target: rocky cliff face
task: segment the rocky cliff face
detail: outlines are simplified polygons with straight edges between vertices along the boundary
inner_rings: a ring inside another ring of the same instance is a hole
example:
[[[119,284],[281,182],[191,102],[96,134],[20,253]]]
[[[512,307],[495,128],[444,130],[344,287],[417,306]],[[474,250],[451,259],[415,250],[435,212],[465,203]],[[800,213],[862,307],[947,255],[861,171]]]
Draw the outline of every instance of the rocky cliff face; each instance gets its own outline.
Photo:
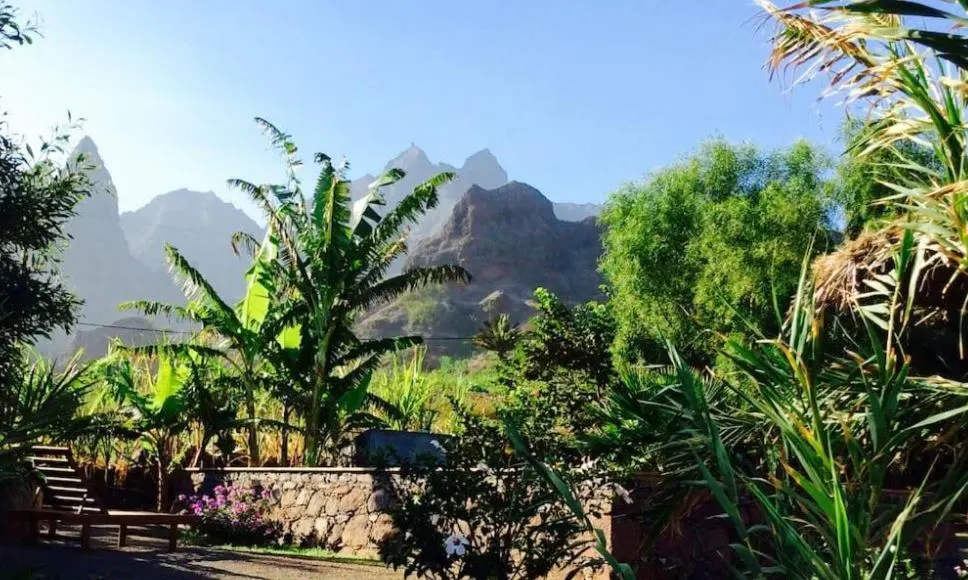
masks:
[[[236,256],[231,247],[231,236],[238,231],[245,231],[261,239],[264,231],[241,210],[229,203],[223,201],[212,192],[200,192],[181,189],[157,196],[141,209],[121,214],[121,225],[133,256],[150,269],[164,274],[168,268],[163,249],[166,243],[176,247],[213,285],[218,292],[231,304],[241,298],[244,292],[244,274],[251,262],[246,255]]]
[[[497,188],[470,187],[455,206],[450,217],[435,234],[425,239],[412,250],[406,267],[458,263],[469,271],[474,278],[468,286],[455,286],[402,298],[373,313],[361,323],[361,334],[378,337],[394,332],[421,332],[429,336],[469,336],[494,314],[507,311],[517,321],[523,321],[534,312],[529,304],[537,287],[545,287],[568,301],[586,301],[599,296],[600,279],[596,270],[601,248],[599,231],[593,221],[565,222],[555,216],[553,204],[536,189],[526,184],[513,182]],[[436,307],[427,314],[425,302]]]
[[[364,335],[387,335],[397,332],[418,332],[432,336],[448,335],[469,336],[494,314],[507,312],[521,322],[533,312],[528,304],[536,287],[546,287],[569,301],[589,300],[598,294],[597,260],[601,251],[598,232],[592,220],[576,221],[586,213],[597,213],[593,205],[553,204],[538,191],[524,183],[507,183],[507,174],[492,153],[485,149],[469,156],[459,168],[430,161],[422,150],[413,145],[385,165],[405,170],[406,178],[383,192],[391,208],[416,186],[441,171],[454,171],[459,177],[440,190],[440,204],[411,231],[411,254],[407,265],[460,263],[475,276],[470,286],[432,289],[405,298],[368,315],[360,327]],[[85,301],[81,320],[87,323],[145,325],[179,328],[174,322],[127,319],[116,308],[120,302],[146,298],[182,304],[184,296],[172,281],[162,254],[165,242],[174,245],[199,269],[230,302],[242,296],[247,260],[236,257],[229,246],[232,233],[242,230],[259,236],[262,229],[244,213],[210,193],[179,190],[160,195],[143,208],[119,216],[115,187],[94,142],[86,137],[76,146],[95,167],[91,174],[95,196],[83,202],[68,229],[73,238],[65,252],[63,272],[76,293]],[[118,337],[136,342],[153,333],[149,330],[130,332],[86,326],[74,338],[61,336],[41,348],[52,356],[69,353],[70,347],[86,347],[89,356],[102,353],[111,338]],[[358,198],[375,178],[369,174],[352,182],[352,193]]]
[[[397,204],[418,185],[441,172],[455,172],[457,176],[455,180],[441,188],[439,192],[440,202],[437,207],[430,211],[411,229],[410,244],[412,248],[421,240],[436,232],[442,224],[446,221],[463,192],[473,185],[489,188],[494,188],[506,184],[509,176],[489,150],[484,149],[468,157],[460,168],[444,163],[432,163],[423,150],[415,145],[412,145],[386,164],[383,171],[395,168],[403,170],[406,174],[403,180],[382,190],[389,209]],[[351,189],[354,198],[359,198],[366,192],[367,186],[375,180],[374,176],[368,174],[352,182]]]

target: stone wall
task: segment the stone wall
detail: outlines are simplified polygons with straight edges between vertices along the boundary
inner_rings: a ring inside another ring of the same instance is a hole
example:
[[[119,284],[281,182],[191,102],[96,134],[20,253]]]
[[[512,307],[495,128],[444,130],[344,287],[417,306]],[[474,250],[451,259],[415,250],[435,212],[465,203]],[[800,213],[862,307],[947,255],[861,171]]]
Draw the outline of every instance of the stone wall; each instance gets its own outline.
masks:
[[[342,554],[377,558],[379,541],[393,531],[392,521],[386,511],[395,499],[391,491],[402,484],[398,470],[351,467],[347,468],[230,468],[222,470],[189,470],[195,491],[208,494],[216,485],[228,483],[245,488],[255,487],[270,490],[273,509],[270,517],[283,523],[284,529],[295,543],[321,546]],[[728,576],[724,558],[728,553],[729,522],[720,516],[716,504],[706,498],[679,516],[675,531],[658,541],[648,555],[643,553],[647,532],[644,510],[654,497],[654,478],[643,478],[627,488],[626,501],[609,493],[586,503],[588,513],[597,512],[601,517],[593,517],[593,524],[604,532],[610,551],[620,560],[636,567],[639,578],[662,580],[676,578],[719,578]],[[596,574],[583,574],[578,577],[608,578],[608,570],[601,570]],[[555,579],[568,577],[568,569],[552,575]]]
[[[269,469],[230,468],[222,470],[189,470],[193,484],[198,493],[209,493],[216,485],[228,483],[245,488],[255,487],[270,490],[272,507],[271,517],[283,523],[285,532],[291,535],[294,542],[321,546],[334,551],[355,556],[376,557],[380,540],[393,529],[390,517],[385,512],[393,499],[390,491],[398,475],[392,470],[378,470],[367,468],[275,468]]]

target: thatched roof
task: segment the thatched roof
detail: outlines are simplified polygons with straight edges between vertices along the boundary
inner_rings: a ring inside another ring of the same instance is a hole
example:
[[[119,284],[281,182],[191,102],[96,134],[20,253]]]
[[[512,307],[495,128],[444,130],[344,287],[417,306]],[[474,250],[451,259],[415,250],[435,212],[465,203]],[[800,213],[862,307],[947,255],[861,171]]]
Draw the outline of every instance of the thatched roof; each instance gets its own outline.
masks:
[[[872,288],[865,284],[864,280],[871,280],[874,276],[888,273],[895,268],[894,255],[903,235],[903,228],[899,225],[890,225],[882,229],[863,233],[855,239],[845,243],[833,253],[818,258],[813,266],[815,300],[818,307],[845,310],[855,307],[863,294],[871,292]],[[925,257],[924,266],[917,289],[916,306],[933,309],[950,310],[960,310],[968,292],[968,275],[958,272],[957,264],[929,244],[924,247]]]

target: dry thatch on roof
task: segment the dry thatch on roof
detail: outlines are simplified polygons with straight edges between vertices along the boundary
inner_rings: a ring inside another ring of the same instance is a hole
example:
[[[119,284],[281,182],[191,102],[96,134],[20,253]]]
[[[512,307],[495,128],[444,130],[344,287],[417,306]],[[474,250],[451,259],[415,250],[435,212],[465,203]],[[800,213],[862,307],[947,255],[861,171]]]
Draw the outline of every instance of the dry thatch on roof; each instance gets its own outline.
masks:
[[[865,232],[855,239],[845,243],[833,253],[818,258],[813,265],[814,288],[815,300],[818,307],[848,310],[858,305],[863,295],[870,292],[872,288],[863,281],[892,271],[895,266],[894,257],[903,236],[903,227],[895,224],[875,231]],[[968,274],[959,271],[957,264],[942,253],[935,250],[933,245],[927,243],[924,247],[924,265],[917,287],[915,306],[934,310],[955,311],[961,309],[968,293]]]

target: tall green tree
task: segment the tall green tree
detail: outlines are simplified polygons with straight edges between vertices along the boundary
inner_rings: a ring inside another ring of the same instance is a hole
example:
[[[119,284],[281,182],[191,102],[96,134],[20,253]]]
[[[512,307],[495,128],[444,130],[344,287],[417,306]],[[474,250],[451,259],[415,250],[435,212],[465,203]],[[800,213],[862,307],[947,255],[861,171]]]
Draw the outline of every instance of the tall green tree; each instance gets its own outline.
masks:
[[[67,288],[58,274],[59,248],[69,239],[64,227],[75,214],[77,204],[90,194],[83,158],[69,159],[65,167],[62,159],[69,139],[68,132],[59,130],[35,150],[9,133],[8,126],[0,114],[0,474],[9,473],[10,462],[16,459],[19,450],[43,437],[70,439],[83,425],[74,418],[89,386],[81,369],[71,362],[64,371],[55,371],[47,364],[33,360],[24,349],[38,338],[47,337],[57,329],[70,330],[76,321],[81,303]],[[35,27],[22,21],[17,10],[4,0],[0,0],[0,49],[8,49],[31,42]]]
[[[610,287],[611,305],[618,326],[617,350],[626,357],[664,358],[663,339],[673,340],[694,364],[710,363],[723,336],[745,329],[745,319],[766,330],[775,330],[788,298],[796,287],[802,260],[815,235],[825,236],[830,229],[830,186],[824,175],[830,165],[825,156],[803,141],[785,150],[765,153],[753,147],[716,141],[705,145],[695,154],[639,183],[631,184],[611,196],[600,220],[605,225],[602,271]]]
[[[335,165],[329,157],[319,152],[313,157],[321,169],[312,192],[304,192],[295,172],[301,164],[296,155],[298,150],[289,136],[263,120],[257,120],[285,156],[288,184],[259,186],[239,179],[230,182],[245,191],[263,211],[271,234],[269,243],[277,258],[264,261],[266,271],[260,275],[272,299],[267,307],[266,328],[276,335],[281,347],[277,361],[300,386],[306,398],[305,427],[305,463],[315,465],[327,451],[335,452],[347,430],[373,401],[368,391],[370,377],[382,355],[421,343],[420,336],[362,339],[352,330],[357,316],[370,308],[427,285],[470,280],[464,269],[453,265],[414,268],[392,277],[385,276],[392,262],[407,251],[405,228],[438,204],[438,188],[455,177],[452,173],[442,173],[418,186],[395,206],[381,213],[384,203],[379,189],[402,179],[404,172],[393,168],[374,182],[364,197],[354,203],[350,197],[350,183],[345,177],[346,164]],[[257,241],[241,233],[237,241],[251,247]]]

